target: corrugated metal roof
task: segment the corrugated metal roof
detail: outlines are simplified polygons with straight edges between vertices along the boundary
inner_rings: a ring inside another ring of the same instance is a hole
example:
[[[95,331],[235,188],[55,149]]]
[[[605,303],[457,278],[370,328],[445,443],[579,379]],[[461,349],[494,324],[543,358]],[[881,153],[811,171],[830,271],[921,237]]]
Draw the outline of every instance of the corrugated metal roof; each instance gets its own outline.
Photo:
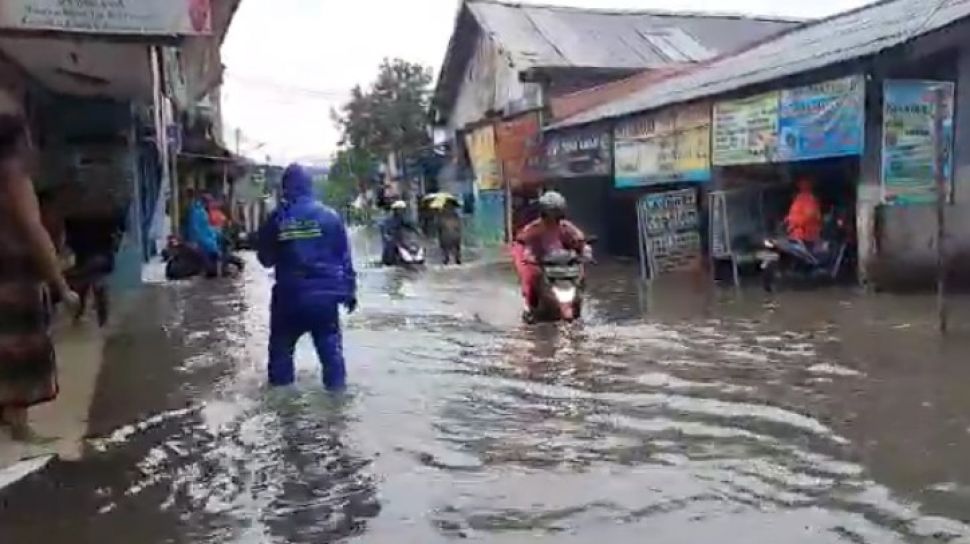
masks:
[[[719,94],[747,86],[801,73],[857,58],[868,56],[905,42],[917,36],[946,26],[970,15],[970,0],[889,0],[805,25],[733,55],[714,60],[710,64],[693,69],[618,100],[589,110],[552,127],[562,128],[654,109],[671,104]]]
[[[582,9],[565,7],[511,4],[490,0],[468,0],[467,5],[478,22],[497,42],[519,70],[535,67],[628,68],[633,69],[659,68],[674,63],[704,61],[724,52],[734,50],[793,26],[797,22],[792,20],[747,17],[738,15],[692,14],[643,11]]]

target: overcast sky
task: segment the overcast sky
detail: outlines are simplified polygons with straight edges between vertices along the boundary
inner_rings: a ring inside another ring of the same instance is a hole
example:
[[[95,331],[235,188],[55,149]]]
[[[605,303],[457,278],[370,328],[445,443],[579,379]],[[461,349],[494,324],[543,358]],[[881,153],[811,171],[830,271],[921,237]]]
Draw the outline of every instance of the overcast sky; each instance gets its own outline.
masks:
[[[243,0],[222,50],[227,72],[223,93],[224,113],[230,147],[235,145],[234,128],[242,130],[241,152],[253,157],[271,156],[274,162],[325,159],[334,151],[339,135],[330,118],[329,110],[345,101],[348,90],[357,84],[369,84],[382,57],[400,57],[439,69],[454,22],[459,0]],[[867,0],[820,0],[798,1],[756,0],[578,0],[520,0],[524,3],[541,3],[579,6],[727,12],[798,17],[819,17],[866,4]]]

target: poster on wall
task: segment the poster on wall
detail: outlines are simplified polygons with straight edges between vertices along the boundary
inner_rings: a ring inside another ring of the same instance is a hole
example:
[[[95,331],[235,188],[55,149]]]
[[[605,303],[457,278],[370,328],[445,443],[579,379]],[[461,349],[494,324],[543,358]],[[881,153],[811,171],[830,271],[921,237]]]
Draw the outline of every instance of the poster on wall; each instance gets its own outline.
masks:
[[[937,199],[936,178],[936,156],[938,144],[943,146],[944,160],[944,173],[948,186],[952,186],[954,87],[953,82],[904,80],[891,80],[884,83],[883,143],[882,156],[882,181],[883,201],[888,204],[913,204],[933,202]],[[942,104],[943,131],[941,143],[934,135],[938,101]]]
[[[700,103],[675,110],[675,170],[683,181],[706,181],[710,179],[711,118],[711,108],[709,103]]]
[[[19,30],[39,30],[99,34],[144,35],[149,36],[206,35],[212,32],[212,21],[210,0],[95,0],[91,1],[39,0],[1,0],[0,5],[0,28]]]
[[[538,183],[542,177],[539,168],[539,159],[540,123],[538,113],[533,112],[525,114],[516,118],[500,122],[496,126],[497,156],[502,166],[502,173],[511,190],[515,191],[523,186]]]
[[[777,155],[768,160],[793,161],[862,154],[864,145],[864,126],[865,80],[863,76],[852,76],[781,91],[779,114],[779,137]]]
[[[702,182],[710,179],[709,149],[710,145],[710,108],[702,104],[669,109],[653,114],[636,117],[621,123],[616,127],[614,137],[615,185],[619,188],[642,186],[682,181]]]
[[[544,175],[549,178],[564,178],[610,176],[612,161],[612,144],[610,132],[601,128],[551,133],[545,138],[544,149]]]
[[[507,209],[506,194],[504,190],[493,190],[489,191],[479,191],[476,196],[475,212],[473,217],[474,237],[478,243],[484,246],[491,247],[499,245],[505,242],[506,234],[506,213]]]
[[[473,168],[476,188],[480,191],[486,191],[502,189],[503,185],[498,164],[495,142],[495,130],[491,124],[472,131],[466,135],[466,145]]]
[[[779,122],[779,106],[780,96],[778,92],[771,92],[742,99],[715,103],[713,113],[713,165],[730,165],[766,163],[775,156],[777,146]]]

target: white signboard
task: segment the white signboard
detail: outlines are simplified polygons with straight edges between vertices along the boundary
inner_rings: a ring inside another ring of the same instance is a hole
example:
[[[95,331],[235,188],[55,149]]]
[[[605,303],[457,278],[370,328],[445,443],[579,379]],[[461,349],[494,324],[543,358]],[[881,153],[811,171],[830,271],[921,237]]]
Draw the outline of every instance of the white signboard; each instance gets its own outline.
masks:
[[[76,32],[81,33],[127,35],[202,35],[211,33],[211,9],[210,0],[0,0],[0,29]]]

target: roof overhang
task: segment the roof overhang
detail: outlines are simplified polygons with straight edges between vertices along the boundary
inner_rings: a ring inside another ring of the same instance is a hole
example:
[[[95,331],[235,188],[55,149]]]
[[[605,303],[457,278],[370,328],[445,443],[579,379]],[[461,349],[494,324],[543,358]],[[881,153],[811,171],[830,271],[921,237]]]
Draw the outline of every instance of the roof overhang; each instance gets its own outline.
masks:
[[[58,38],[2,37],[0,41],[0,49],[28,74],[50,90],[67,95],[124,99],[152,99],[152,71],[148,45],[136,42],[105,42]]]

